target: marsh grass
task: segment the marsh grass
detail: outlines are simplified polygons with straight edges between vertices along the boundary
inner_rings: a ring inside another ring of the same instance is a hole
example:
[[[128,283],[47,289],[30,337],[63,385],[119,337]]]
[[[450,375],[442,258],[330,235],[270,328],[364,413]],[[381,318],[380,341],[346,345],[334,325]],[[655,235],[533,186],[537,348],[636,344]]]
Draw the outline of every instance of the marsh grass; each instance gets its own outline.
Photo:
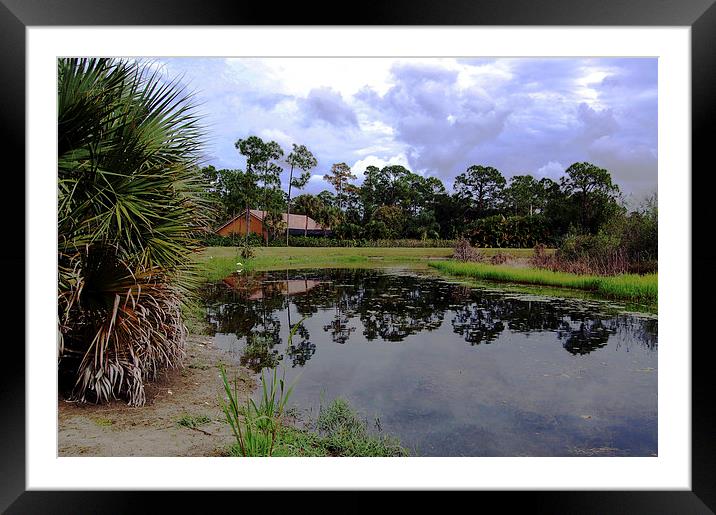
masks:
[[[430,266],[450,275],[463,276],[494,281],[519,283],[579,289],[594,292],[607,297],[617,298],[649,303],[656,303],[658,296],[658,274],[639,275],[633,274],[627,274],[612,276],[581,275],[563,272],[531,268],[518,268],[507,266],[493,265],[478,263],[462,263],[454,261],[431,262]]]

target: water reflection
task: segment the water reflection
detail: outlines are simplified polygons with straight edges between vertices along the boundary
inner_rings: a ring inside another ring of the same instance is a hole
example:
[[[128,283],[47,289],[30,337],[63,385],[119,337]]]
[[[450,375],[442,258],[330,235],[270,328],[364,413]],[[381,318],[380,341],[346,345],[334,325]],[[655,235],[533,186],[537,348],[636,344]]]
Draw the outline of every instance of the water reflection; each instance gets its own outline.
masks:
[[[501,340],[501,336],[516,333],[528,335],[543,332],[552,333],[568,353],[575,355],[586,355],[604,347],[613,338],[618,349],[628,350],[634,343],[654,351],[657,346],[657,321],[655,317],[637,317],[606,309],[599,303],[565,299],[535,299],[456,284],[436,278],[409,274],[391,274],[366,269],[305,270],[229,276],[221,282],[208,287],[204,293],[210,320],[218,333],[233,334],[245,344],[240,362],[256,371],[273,366],[286,358],[294,368],[305,366],[316,353],[316,339],[328,340],[341,345],[356,342],[402,342],[412,335],[439,330],[447,322],[453,333],[473,347]],[[311,334],[306,324],[298,324],[291,344],[280,351],[282,323],[286,334],[304,317],[316,317],[321,322],[322,334]]]
[[[256,371],[279,364],[285,366],[289,383],[299,378],[291,404],[315,414],[321,399],[344,397],[368,417],[379,416],[385,432],[398,436],[414,455],[457,456],[654,456],[657,452],[657,317],[629,314],[600,301],[538,297],[453,283],[433,276],[359,269],[355,270],[303,270],[232,276],[207,288],[205,293],[209,317],[217,332],[215,343],[235,354],[238,361]],[[295,329],[291,346],[286,344],[290,330]]]

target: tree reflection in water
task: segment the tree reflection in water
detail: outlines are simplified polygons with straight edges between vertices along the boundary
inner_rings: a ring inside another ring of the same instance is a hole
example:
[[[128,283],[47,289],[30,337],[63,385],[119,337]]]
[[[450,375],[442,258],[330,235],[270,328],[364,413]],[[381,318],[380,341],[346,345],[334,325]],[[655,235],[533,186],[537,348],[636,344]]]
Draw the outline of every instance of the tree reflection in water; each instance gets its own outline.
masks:
[[[242,363],[256,370],[277,364],[286,355],[293,367],[305,365],[317,351],[313,338],[323,339],[322,335],[311,335],[305,324],[299,324],[291,346],[281,351],[281,317],[285,314],[286,328],[292,328],[291,311],[302,317],[318,317],[324,332],[334,343],[345,344],[355,339],[362,341],[402,342],[412,335],[441,328],[447,316],[454,333],[472,346],[496,342],[503,334],[547,332],[553,333],[567,352],[577,355],[588,354],[607,345],[611,337],[616,339],[617,347],[627,351],[635,343],[655,351],[657,344],[657,319],[606,312],[601,304],[577,299],[548,299],[532,300],[528,297],[465,286],[435,278],[362,269],[284,271],[229,276],[224,281],[207,287],[204,293],[209,319],[218,333],[234,334],[245,345]]]

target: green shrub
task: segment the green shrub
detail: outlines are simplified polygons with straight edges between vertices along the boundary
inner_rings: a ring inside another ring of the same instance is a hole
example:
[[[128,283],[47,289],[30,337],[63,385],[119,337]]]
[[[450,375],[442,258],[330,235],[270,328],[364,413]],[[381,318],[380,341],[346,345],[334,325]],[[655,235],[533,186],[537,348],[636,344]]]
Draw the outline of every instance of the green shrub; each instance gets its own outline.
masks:
[[[637,212],[626,215],[620,214],[615,216],[596,234],[567,234],[554,256],[539,265],[546,268],[577,273],[589,273],[603,275],[611,275],[627,273],[652,273],[657,270],[658,244],[658,234],[656,216]]]
[[[207,233],[202,236],[202,243],[206,246],[231,247],[238,246],[243,246],[247,244],[253,246],[260,246],[264,244],[264,240],[260,235],[253,233],[249,234],[248,238],[244,235],[235,234],[235,235],[224,236],[214,233]]]
[[[255,256],[255,252],[253,247],[248,240],[245,240],[240,252],[241,257],[246,260],[253,258]]]
[[[341,240],[351,240],[360,239],[363,232],[361,226],[351,223],[343,223],[335,227],[334,231],[333,231],[337,238]]]

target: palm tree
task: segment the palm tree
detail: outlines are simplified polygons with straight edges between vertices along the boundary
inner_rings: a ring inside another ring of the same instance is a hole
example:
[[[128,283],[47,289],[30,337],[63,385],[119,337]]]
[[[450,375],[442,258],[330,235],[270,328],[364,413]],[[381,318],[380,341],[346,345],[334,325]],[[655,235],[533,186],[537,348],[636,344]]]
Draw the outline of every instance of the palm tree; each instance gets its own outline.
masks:
[[[59,337],[58,362],[60,378],[75,399],[103,402],[115,397],[124,397],[132,406],[145,403],[144,385],[163,367],[179,365],[187,332],[182,320],[182,306],[188,301],[192,278],[190,254],[199,247],[198,234],[209,227],[211,211],[198,161],[202,135],[190,96],[174,81],[168,81],[143,62],[93,58],[58,60],[58,307]]]

